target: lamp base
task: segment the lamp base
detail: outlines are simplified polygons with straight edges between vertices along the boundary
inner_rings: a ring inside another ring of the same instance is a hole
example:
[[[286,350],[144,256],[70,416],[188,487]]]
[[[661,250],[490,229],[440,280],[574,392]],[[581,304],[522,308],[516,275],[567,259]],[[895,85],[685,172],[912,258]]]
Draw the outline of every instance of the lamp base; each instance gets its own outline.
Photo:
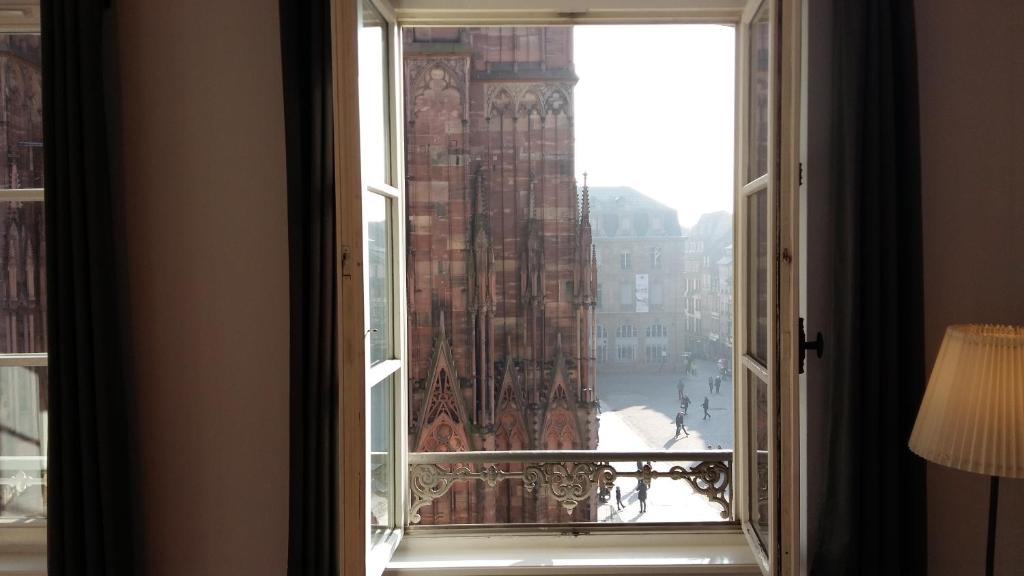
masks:
[[[988,530],[986,565],[986,576],[994,576],[994,559],[996,534],[997,512],[999,485],[999,476],[992,476],[990,479],[990,496],[989,507]]]

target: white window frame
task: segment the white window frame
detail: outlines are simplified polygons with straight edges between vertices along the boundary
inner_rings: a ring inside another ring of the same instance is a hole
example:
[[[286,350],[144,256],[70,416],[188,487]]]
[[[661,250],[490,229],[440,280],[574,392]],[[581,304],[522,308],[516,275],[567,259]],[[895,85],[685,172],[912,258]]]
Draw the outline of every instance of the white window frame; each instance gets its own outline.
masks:
[[[18,519],[16,523],[7,523],[0,520],[0,572],[3,567],[3,554],[27,555],[32,558],[40,558],[39,564],[46,551],[46,518]],[[0,34],[41,34],[40,10],[38,0],[25,0],[6,4],[0,12]],[[0,354],[0,367],[48,367],[48,352],[43,353],[28,353]],[[24,189],[0,189],[0,202],[16,201],[27,202],[45,202],[44,188],[26,188]]]
[[[381,5],[384,0],[373,0],[390,21],[399,26],[428,25],[462,26],[512,24],[659,23],[716,23],[741,26],[745,4],[744,0],[594,0],[584,11],[572,0],[479,0],[471,4],[452,0],[397,0],[395,11]],[[354,41],[339,32],[357,27],[356,11],[343,0],[335,0],[335,92],[339,109],[335,121],[339,161],[339,241],[342,254],[362,247],[361,226],[350,219],[361,214],[358,200],[343,191],[363,188],[351,176],[358,173],[358,157],[352,158],[349,151],[358,148],[358,111],[351,111],[357,90],[343,68],[355,58]],[[776,208],[784,226],[797,214],[793,169],[785,164],[799,148],[799,17],[786,18],[778,40],[782,97],[772,108],[781,111],[779,190]],[[798,399],[788,373],[780,377],[782,435],[786,437],[782,454],[783,479],[778,494],[784,504],[778,532],[781,542],[779,558],[775,565],[760,564],[766,574],[799,574],[800,565],[794,544],[799,542],[799,459],[792,456],[799,439],[795,406]],[[356,504],[354,498],[365,491],[365,485],[356,490],[345,486],[346,478],[358,478],[365,469],[365,430],[357,424],[359,399],[342,399],[342,508],[343,566],[356,574],[366,567],[357,544],[350,544],[349,535],[367,531],[365,510],[355,506],[358,513],[347,513],[346,504]],[[349,388],[344,382],[351,377],[362,384],[365,361],[352,346],[354,325],[346,326],[345,318],[362,305],[362,294],[343,289],[339,291],[339,318],[342,330],[342,397]],[[394,102],[401,97],[401,43],[396,29],[391,52],[392,170],[401,170],[401,107]],[[795,383],[795,336],[790,326],[774,327],[769,337],[778,344],[779,364],[791,367]],[[796,302],[794,256],[780,279],[779,304],[783,318],[788,318],[785,308]],[[739,470],[734,471],[734,511],[739,519],[746,487],[746,472]],[[396,455],[396,477],[407,475],[405,432],[397,434],[401,449]],[[775,248],[796,255],[795,230],[786,229]],[[408,419],[404,380],[396,392],[400,398],[395,420],[400,424]],[[799,15],[802,0],[765,0],[779,3],[785,13]],[[404,230],[395,246],[402,281],[405,277]],[[396,494],[408,509],[409,490],[402,480],[396,482]],[[743,452],[746,439],[737,428],[735,454]],[[401,289],[399,317],[406,317],[405,291]],[[737,45],[737,74],[739,79],[744,51]],[[736,82],[737,107],[744,101],[741,82]],[[398,539],[405,519],[401,511],[396,511]],[[362,445],[364,458],[357,458],[350,449]],[[624,533],[642,533],[643,526],[625,528]],[[734,324],[743,318],[737,300]],[[395,220],[395,228],[404,227],[404,214]],[[734,277],[738,279],[739,259],[734,259]],[[738,167],[742,158],[738,153],[734,160]],[[737,207],[734,222],[740,222]],[[342,276],[354,269],[345,267]]]

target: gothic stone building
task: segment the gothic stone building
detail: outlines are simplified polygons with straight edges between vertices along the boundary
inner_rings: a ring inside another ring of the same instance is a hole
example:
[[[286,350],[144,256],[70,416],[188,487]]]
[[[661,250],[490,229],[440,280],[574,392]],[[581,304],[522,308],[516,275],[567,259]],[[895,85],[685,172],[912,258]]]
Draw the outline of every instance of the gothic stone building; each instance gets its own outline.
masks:
[[[493,28],[413,28],[405,34],[404,61],[408,217],[410,446],[414,451],[593,449],[597,442],[597,399],[593,333],[596,278],[586,193],[578,194],[574,178],[572,29],[567,27]],[[496,486],[461,482],[421,512],[423,524],[579,521],[590,520],[595,507],[581,503],[571,518],[548,497],[526,492],[520,482],[501,482]]]

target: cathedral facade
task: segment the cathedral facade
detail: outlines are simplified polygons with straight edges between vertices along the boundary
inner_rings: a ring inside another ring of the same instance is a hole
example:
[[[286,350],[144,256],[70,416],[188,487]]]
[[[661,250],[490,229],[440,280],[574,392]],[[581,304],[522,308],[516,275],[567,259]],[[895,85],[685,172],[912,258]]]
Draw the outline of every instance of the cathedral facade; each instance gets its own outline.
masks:
[[[405,30],[404,49],[408,238],[410,448],[415,451],[594,449],[597,443],[597,391],[595,353],[596,266],[590,222],[588,191],[576,188],[574,166],[572,29],[568,27],[413,28]],[[570,517],[554,501],[525,491],[521,483],[459,483],[421,512],[423,524],[590,521],[593,507],[583,502]],[[509,471],[520,465],[496,462]]]

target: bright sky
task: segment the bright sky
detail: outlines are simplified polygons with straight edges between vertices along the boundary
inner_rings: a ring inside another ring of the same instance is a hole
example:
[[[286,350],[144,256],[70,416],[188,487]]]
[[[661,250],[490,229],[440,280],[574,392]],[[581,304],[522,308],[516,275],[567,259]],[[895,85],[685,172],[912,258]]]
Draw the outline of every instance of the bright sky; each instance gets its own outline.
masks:
[[[694,225],[701,214],[720,210],[733,211],[733,175],[735,40],[733,27],[714,25],[678,25],[588,26],[574,27],[574,61],[578,79],[574,103],[577,177],[582,185],[582,173],[586,171],[590,186],[629,186],[678,210],[680,223],[687,228]]]

